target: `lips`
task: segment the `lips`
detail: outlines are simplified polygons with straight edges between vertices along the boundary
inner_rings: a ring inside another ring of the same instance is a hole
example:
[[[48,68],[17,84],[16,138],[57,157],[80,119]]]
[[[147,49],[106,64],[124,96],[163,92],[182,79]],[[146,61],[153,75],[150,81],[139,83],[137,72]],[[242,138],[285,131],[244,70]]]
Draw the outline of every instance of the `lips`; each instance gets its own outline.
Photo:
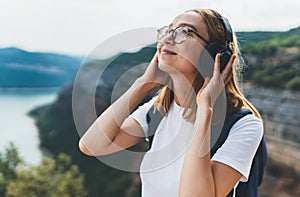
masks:
[[[172,55],[176,55],[177,53],[171,50],[167,49],[164,49],[160,52],[163,54]]]

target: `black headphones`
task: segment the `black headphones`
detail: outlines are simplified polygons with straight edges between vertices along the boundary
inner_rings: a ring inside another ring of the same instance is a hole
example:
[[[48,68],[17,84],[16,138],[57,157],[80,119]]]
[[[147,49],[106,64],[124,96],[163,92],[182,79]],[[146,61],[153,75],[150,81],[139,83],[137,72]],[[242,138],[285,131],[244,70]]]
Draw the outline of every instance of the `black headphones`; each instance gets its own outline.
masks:
[[[222,72],[225,67],[227,64],[232,54],[233,54],[229,46],[229,42],[233,42],[233,35],[231,26],[227,18],[220,16],[220,19],[225,31],[225,43],[217,41],[214,41],[207,44],[207,45],[202,52],[200,56],[200,65],[208,65],[204,67],[206,67],[213,68],[214,64],[215,56],[216,58],[217,53],[220,53],[220,71]],[[212,76],[212,71],[210,68],[209,71],[203,71],[205,76]],[[210,73],[205,73],[208,72]]]

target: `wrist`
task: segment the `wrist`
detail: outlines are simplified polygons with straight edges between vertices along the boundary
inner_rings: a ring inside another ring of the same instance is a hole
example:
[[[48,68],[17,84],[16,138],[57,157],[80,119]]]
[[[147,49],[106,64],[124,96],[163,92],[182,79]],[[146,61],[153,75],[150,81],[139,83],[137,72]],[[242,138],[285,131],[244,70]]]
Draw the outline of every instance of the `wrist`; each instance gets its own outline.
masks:
[[[147,80],[143,80],[145,79],[141,77],[137,79],[134,84],[135,84],[135,87],[136,85],[138,89],[141,94],[145,94],[147,95],[157,88],[159,88],[152,82],[153,83],[149,82],[145,81]]]
[[[203,97],[197,98],[197,104],[198,108],[206,108],[208,109],[213,107],[212,104],[210,96],[206,97]]]
[[[197,106],[197,114],[200,114],[202,117],[211,118],[213,114],[213,108],[210,106],[206,104],[202,103],[201,104]]]

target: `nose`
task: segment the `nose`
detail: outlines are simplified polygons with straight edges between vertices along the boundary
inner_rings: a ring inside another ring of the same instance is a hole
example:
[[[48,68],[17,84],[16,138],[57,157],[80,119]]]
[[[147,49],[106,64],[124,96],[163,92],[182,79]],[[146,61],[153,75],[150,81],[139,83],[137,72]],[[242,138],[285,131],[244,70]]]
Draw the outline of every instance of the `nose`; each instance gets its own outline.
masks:
[[[160,42],[164,44],[174,44],[172,37],[173,31],[170,31],[169,34],[168,32],[166,36],[162,38]]]

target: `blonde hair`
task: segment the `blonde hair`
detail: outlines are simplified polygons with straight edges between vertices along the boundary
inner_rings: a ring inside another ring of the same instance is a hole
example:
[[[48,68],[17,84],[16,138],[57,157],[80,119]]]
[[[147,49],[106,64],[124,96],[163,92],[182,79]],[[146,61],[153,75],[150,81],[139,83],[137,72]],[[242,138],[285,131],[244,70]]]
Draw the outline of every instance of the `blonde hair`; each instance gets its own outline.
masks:
[[[232,79],[226,84],[225,89],[227,100],[227,105],[226,118],[232,113],[240,109],[244,106],[252,111],[255,116],[261,119],[261,117],[257,109],[247,100],[243,94],[239,89],[238,85],[241,79],[240,71],[241,71],[244,65],[244,62],[240,52],[236,37],[237,36],[233,35],[233,41],[229,45],[231,51],[237,56],[234,62],[232,71],[233,75]],[[209,37],[209,42],[215,41],[219,41],[225,44],[225,30],[222,23],[220,19],[221,15],[215,11],[210,9],[192,9],[185,12],[194,12],[198,13],[201,17],[206,26]],[[166,114],[170,108],[171,104],[174,99],[174,94],[172,90],[172,84],[171,87],[164,86],[155,99],[154,104],[157,109],[161,111],[162,109]],[[190,122],[194,122],[196,113],[197,107],[195,100],[189,95],[188,101],[189,105],[188,108],[193,110],[189,110],[188,111],[186,107],[183,114],[183,118]],[[200,73],[199,73],[195,80],[193,84],[192,84],[196,92],[198,92],[202,85],[204,80]]]

